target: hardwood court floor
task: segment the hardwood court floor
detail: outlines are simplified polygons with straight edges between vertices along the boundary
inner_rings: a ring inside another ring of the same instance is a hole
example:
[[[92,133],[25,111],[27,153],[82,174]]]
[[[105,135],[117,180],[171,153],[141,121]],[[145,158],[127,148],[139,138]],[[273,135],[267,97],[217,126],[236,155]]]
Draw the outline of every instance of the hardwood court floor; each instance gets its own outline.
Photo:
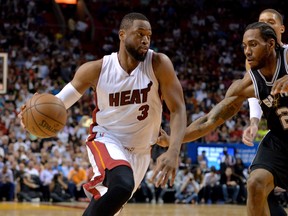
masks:
[[[245,206],[239,205],[226,205],[222,204],[210,205],[196,205],[174,204],[132,204],[128,203],[123,210],[119,216],[186,216],[190,215],[197,216],[246,216],[246,211]],[[0,205],[0,215],[3,216],[81,216],[87,203],[68,203],[61,206],[52,204],[32,203],[8,203],[2,202]]]

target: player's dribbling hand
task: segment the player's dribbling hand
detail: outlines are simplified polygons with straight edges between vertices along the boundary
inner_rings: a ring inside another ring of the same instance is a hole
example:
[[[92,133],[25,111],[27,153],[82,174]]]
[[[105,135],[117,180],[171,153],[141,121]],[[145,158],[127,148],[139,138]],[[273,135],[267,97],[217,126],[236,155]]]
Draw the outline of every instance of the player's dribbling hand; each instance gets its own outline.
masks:
[[[170,138],[166,132],[161,128],[160,133],[160,135],[157,140],[156,144],[160,146],[165,148],[168,147],[169,147],[169,138]]]
[[[167,152],[164,153],[157,158],[156,166],[155,167],[153,171],[153,174],[150,181],[154,183],[156,187],[160,187],[158,186],[164,187],[167,183],[170,177],[170,186],[174,185],[174,181],[176,176],[176,171],[178,167],[178,151],[177,153],[168,149]]]
[[[26,108],[26,104],[23,104],[20,109],[20,111],[17,116],[20,120],[20,122],[21,126],[25,129],[26,128],[23,122],[23,113]],[[33,94],[35,95],[40,94],[37,92],[35,93]]]
[[[274,95],[278,94],[279,93],[288,93],[288,75],[286,75],[282,77],[274,82],[273,86],[271,90],[271,94]]]
[[[244,131],[242,137],[242,139],[243,143],[247,145],[248,146],[254,146],[253,142],[257,134],[258,128],[258,126],[254,125],[249,125]]]
[[[22,126],[25,130],[25,126],[23,122],[23,112],[26,108],[26,104],[23,104],[20,109],[20,111],[17,116],[20,120],[21,127]]]

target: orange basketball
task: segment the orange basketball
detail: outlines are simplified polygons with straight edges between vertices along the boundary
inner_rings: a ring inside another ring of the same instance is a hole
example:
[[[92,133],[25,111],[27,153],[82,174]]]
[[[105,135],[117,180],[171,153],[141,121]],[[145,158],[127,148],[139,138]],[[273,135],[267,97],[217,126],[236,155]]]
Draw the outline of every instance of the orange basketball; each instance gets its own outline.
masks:
[[[56,136],[58,132],[62,130],[66,124],[67,116],[67,112],[63,103],[60,99],[53,95],[46,93],[41,94],[36,94],[30,99],[26,103],[26,107],[23,111],[23,123],[27,131],[36,136],[40,138],[44,138]]]

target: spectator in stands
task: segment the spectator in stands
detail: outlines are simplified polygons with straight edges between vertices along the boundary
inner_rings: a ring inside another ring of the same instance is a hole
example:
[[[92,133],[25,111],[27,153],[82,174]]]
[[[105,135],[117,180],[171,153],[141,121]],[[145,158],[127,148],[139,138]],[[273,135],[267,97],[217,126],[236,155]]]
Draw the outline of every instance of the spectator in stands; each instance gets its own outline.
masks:
[[[3,158],[0,154],[0,170],[2,170],[5,164],[4,163],[4,156]]]
[[[0,201],[3,200],[4,197],[5,201],[13,201],[14,199],[14,195],[15,187],[13,175],[12,170],[6,165],[4,165],[2,169],[1,171],[0,169]]]
[[[239,186],[240,181],[239,177],[233,173],[233,170],[231,166],[227,166],[225,172],[221,174],[220,182],[222,189],[223,196],[225,203],[231,204],[230,203],[236,204],[240,188],[240,184]]]
[[[217,143],[219,140],[218,130],[214,130],[210,132],[204,137],[205,142],[208,143]]]
[[[191,173],[189,168],[186,168],[184,171],[184,176],[183,180],[180,185],[182,186],[177,190],[176,189],[175,199],[176,197],[175,203],[183,203],[187,204],[196,203],[198,200],[198,194],[200,187],[199,183],[195,180],[193,174]]]
[[[49,201],[50,199],[50,188],[49,188],[54,176],[57,172],[58,171],[53,171],[52,166],[52,162],[50,161],[45,164],[44,164],[43,168],[40,173],[41,189],[41,190],[43,197],[43,201]]]
[[[237,158],[236,156],[236,159],[234,167],[234,173],[241,178],[243,182],[246,182],[246,180],[248,176],[247,171],[248,173],[248,171],[244,164],[242,159],[238,156]]]
[[[68,183],[66,178],[64,178],[62,173],[56,173],[55,175],[54,173],[53,179],[49,186],[50,190],[50,196],[52,200],[52,202],[67,202],[71,201],[72,196],[68,193]]]
[[[199,185],[202,185],[204,177],[203,173],[200,167],[201,166],[196,166],[192,171],[195,181],[197,181]]]
[[[200,162],[200,158],[201,158],[201,160],[206,162],[207,166],[209,162],[207,157],[206,152],[204,149],[202,152],[201,150],[201,156],[202,157],[198,157],[198,164]]]
[[[2,155],[4,159],[4,155],[7,154],[8,151],[9,139],[8,135],[3,135],[2,137],[1,135],[0,142],[0,149],[1,147],[0,152],[0,156]]]
[[[40,181],[33,179],[32,178],[30,174],[26,172],[22,175],[17,183],[17,193],[18,201],[26,201],[28,202],[37,201],[39,202],[42,198],[42,194],[40,191]]]
[[[5,152],[4,154],[4,150],[0,145],[0,157],[4,158]]]
[[[230,142],[230,136],[228,127],[224,124],[217,129],[219,138],[218,141],[223,143],[227,143]]]
[[[36,169],[35,162],[33,161],[29,161],[27,165],[27,167],[25,171],[26,172],[30,174],[31,175],[38,176],[39,178],[39,171],[40,170]]]
[[[66,150],[66,148],[64,144],[61,139],[57,139],[56,143],[52,148],[51,152],[54,153],[55,149],[56,150],[58,151],[60,155],[64,154],[64,153]]]
[[[225,146],[223,149],[223,154],[221,155],[220,162],[220,172],[223,173],[226,169],[226,167],[230,166],[234,166],[236,162],[235,158],[234,156],[229,154],[228,151],[228,150]]]
[[[59,170],[63,175],[64,178],[68,178],[69,173],[71,170],[73,168],[71,159],[69,159],[63,158],[62,162],[63,163],[59,165]]]
[[[219,201],[220,196],[219,196],[221,189],[219,185],[220,176],[217,173],[217,171],[215,167],[213,166],[211,166],[210,171],[204,175],[204,179],[202,184],[200,188],[201,188],[198,195],[199,197],[199,201],[202,203],[208,203],[210,200],[212,203],[216,203],[218,199]]]
[[[74,196],[76,200],[79,200],[81,198],[85,198],[86,196],[85,194],[82,186],[87,182],[87,176],[86,171],[77,163],[79,162],[74,162],[73,165],[73,167],[70,171],[68,175],[68,179],[71,184],[69,185],[70,189],[70,191],[73,191]]]

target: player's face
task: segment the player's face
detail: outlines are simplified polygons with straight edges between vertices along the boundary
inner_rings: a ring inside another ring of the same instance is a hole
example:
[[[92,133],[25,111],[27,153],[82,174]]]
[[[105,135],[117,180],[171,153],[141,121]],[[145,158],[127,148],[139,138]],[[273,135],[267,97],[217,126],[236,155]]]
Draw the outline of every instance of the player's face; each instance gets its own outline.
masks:
[[[251,69],[252,70],[256,70],[260,69],[264,67],[267,59],[268,59],[270,53],[268,44],[263,39],[260,34],[260,30],[258,29],[251,29],[249,30],[248,30],[244,33],[242,45],[244,49],[244,53],[246,57],[246,59]]]
[[[144,61],[148,50],[149,49],[151,37],[152,33],[150,23],[146,21],[138,20],[134,20],[132,27],[125,33],[127,34],[125,40],[125,47],[127,51],[135,60],[140,61]]]
[[[277,15],[271,12],[263,12],[265,13],[261,13],[259,17],[259,22],[264,22],[268,24],[273,28],[276,33],[277,37],[279,43],[281,43],[281,34],[284,33],[285,29],[284,25],[281,24],[281,20],[277,17]]]

